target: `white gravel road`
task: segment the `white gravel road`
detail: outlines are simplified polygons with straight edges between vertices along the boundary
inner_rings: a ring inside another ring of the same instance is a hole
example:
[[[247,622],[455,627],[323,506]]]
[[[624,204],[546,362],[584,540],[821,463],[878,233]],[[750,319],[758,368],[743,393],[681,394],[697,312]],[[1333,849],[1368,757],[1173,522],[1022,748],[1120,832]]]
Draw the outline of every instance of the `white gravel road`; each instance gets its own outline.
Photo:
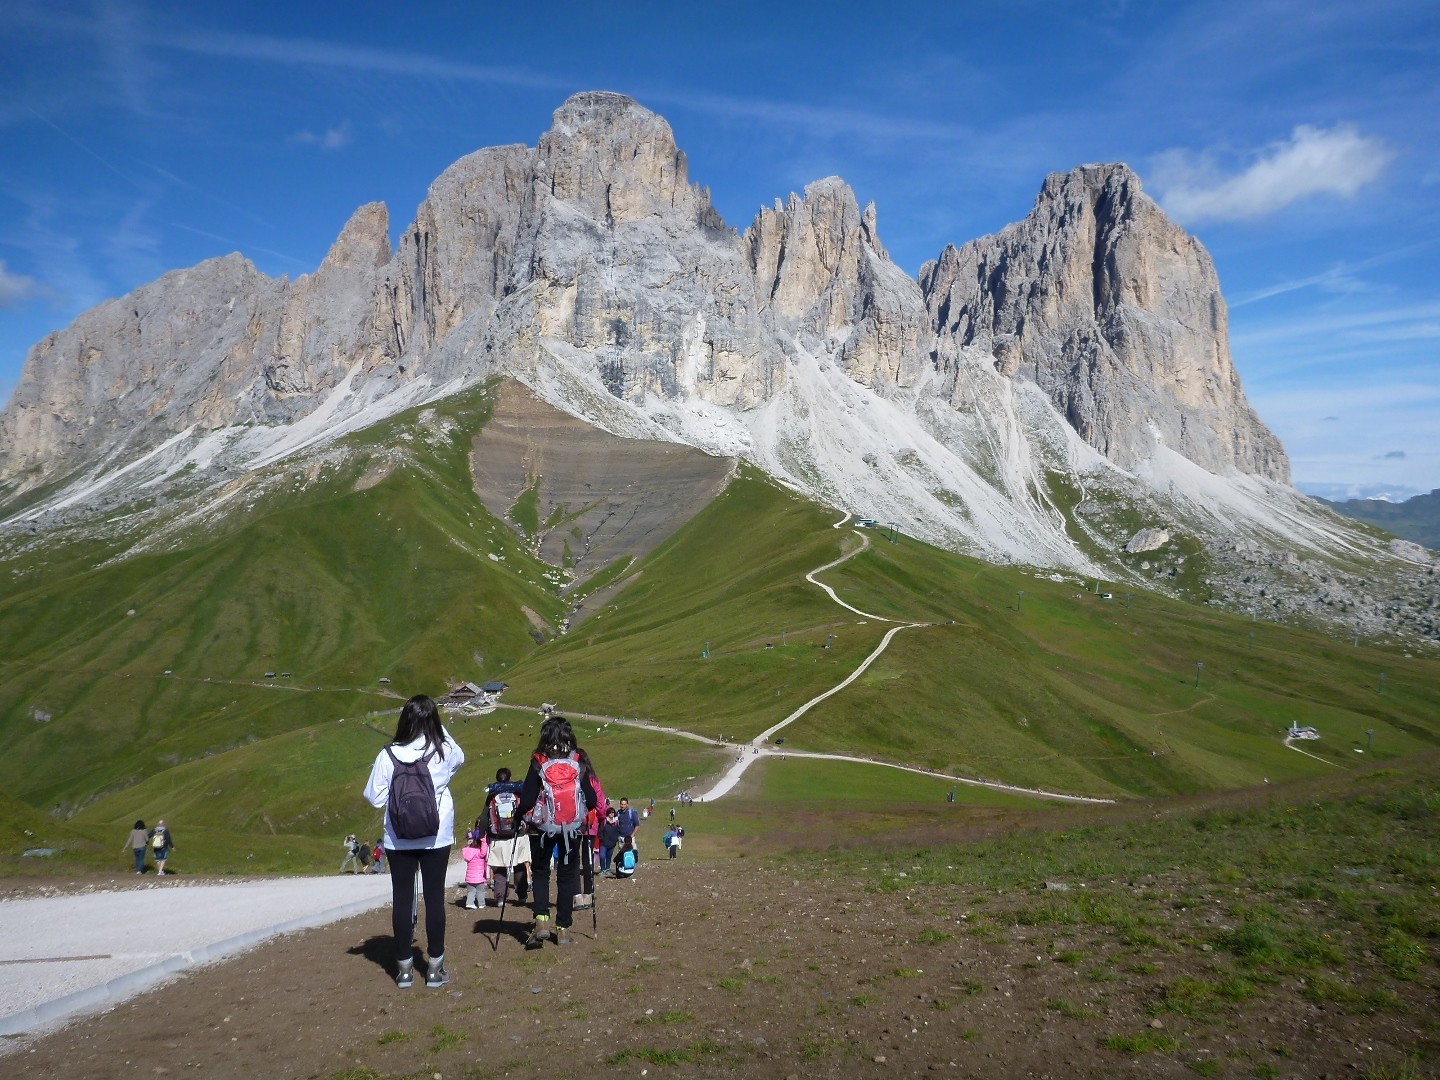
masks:
[[[343,875],[325,877],[244,880],[222,883],[154,879],[144,886],[0,901],[0,941],[6,942],[0,963],[0,1036],[37,1033],[55,1027],[78,1014],[100,1011],[144,991],[183,970],[235,955],[279,934],[325,924],[387,904],[392,893],[389,875]],[[452,885],[463,875],[463,863],[453,862],[447,880]],[[6,1038],[0,1045],[0,1054],[20,1041]]]

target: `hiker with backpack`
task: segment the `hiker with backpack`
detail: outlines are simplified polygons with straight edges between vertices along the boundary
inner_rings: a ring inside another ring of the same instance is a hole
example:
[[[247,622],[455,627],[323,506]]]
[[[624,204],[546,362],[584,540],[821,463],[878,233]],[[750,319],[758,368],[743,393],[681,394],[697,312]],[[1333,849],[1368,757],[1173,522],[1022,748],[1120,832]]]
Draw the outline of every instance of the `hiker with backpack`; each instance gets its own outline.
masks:
[[[510,888],[513,883],[517,901],[523,905],[527,901],[530,876],[531,851],[529,837],[519,811],[522,784],[513,780],[510,768],[502,767],[496,771],[496,780],[487,788],[485,806],[476,826],[485,830],[489,843],[487,859],[494,898],[503,906],[507,902]]]
[[[351,872],[353,874],[364,872],[364,867],[360,857],[361,845],[354,834],[348,834],[343,843],[343,847],[346,853],[339,868],[339,874],[345,874],[347,865],[352,867]]]
[[[614,875],[616,879],[628,879],[634,876],[637,863],[637,855],[632,836],[621,839],[619,847],[614,854]]]
[[[622,797],[619,801],[619,808],[617,818],[621,840],[628,841],[631,849],[635,851],[638,859],[638,845],[635,840],[635,834],[640,825],[640,815],[630,806],[628,798]]]
[[[534,924],[525,945],[527,949],[540,948],[548,936],[558,945],[570,944],[575,896],[578,892],[583,843],[581,836],[588,807],[599,804],[593,773],[581,755],[569,719],[554,715],[545,718],[524,784],[519,809],[530,831]],[[551,857],[556,860],[556,913],[552,924],[550,910]]]
[[[166,870],[165,865],[171,851],[175,846],[173,836],[168,829],[164,819],[159,819],[156,826],[149,831],[148,835],[153,852],[157,870],[157,875],[163,876],[169,873],[174,873]]]
[[[415,877],[418,868],[425,905],[425,928],[429,959],[425,980],[428,987],[441,987],[450,981],[444,964],[446,920],[445,875],[454,838],[454,802],[448,784],[465,760],[464,752],[444,728],[435,701],[423,694],[408,699],[401,711],[393,741],[378,753],[363,795],[372,806],[385,808],[384,847],[392,878],[392,924],[398,961],[397,988],[411,988],[415,977],[411,919],[415,908]]]

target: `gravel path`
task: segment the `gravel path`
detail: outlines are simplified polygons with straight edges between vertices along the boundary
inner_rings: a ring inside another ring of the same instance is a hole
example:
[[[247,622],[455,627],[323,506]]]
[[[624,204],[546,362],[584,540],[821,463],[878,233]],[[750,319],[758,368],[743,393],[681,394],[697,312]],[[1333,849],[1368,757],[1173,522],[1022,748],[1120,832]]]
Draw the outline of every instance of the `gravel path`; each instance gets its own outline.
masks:
[[[48,1029],[76,1014],[102,1010],[159,984],[178,972],[237,954],[282,933],[327,924],[389,903],[391,891],[389,875],[346,875],[313,878],[253,879],[221,883],[150,880],[136,887],[0,901],[0,940],[11,943],[0,962],[9,977],[0,981],[0,1036]],[[451,865],[449,883],[459,880],[464,866],[457,862]]]

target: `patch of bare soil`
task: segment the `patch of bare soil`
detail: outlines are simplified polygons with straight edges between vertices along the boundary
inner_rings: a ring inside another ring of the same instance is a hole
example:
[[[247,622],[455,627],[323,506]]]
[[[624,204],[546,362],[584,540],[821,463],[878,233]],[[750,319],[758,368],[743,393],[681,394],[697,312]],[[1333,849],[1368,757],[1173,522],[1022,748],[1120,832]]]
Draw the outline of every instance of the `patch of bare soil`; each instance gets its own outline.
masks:
[[[937,886],[880,895],[847,880],[800,875],[781,862],[686,862],[645,862],[633,881],[602,880],[597,911],[576,911],[576,944],[527,952],[521,947],[528,912],[466,911],[452,893],[448,924],[448,987],[393,987],[388,909],[280,940],[232,961],[199,971],[105,1014],[12,1049],[0,1061],[0,1074],[12,1076],[403,1077],[860,1077],[931,1074],[961,1077],[1344,1077],[1387,1074],[1410,1053],[1433,1054],[1434,986],[1411,984],[1408,998],[1370,1015],[1306,1001],[1295,985],[1271,984],[1239,1005],[1213,1002],[1196,1017],[1157,1008],[1163,986],[1208,974],[1204,952],[1130,943],[1099,928],[1005,926],[1004,908],[1033,897],[966,897]],[[1177,909],[1172,935],[1177,941],[1201,932],[1202,914]]]
[[[626,556],[637,561],[693,517],[723,490],[734,466],[733,459],[712,457],[686,445],[617,437],[551,407],[519,383],[507,379],[500,388],[491,418],[475,439],[470,461],[475,489],[488,511],[499,520],[510,521],[509,513],[525,491],[534,488],[539,527],[537,555],[554,566],[572,565],[582,578]],[[602,601],[593,598],[588,608],[595,610]]]

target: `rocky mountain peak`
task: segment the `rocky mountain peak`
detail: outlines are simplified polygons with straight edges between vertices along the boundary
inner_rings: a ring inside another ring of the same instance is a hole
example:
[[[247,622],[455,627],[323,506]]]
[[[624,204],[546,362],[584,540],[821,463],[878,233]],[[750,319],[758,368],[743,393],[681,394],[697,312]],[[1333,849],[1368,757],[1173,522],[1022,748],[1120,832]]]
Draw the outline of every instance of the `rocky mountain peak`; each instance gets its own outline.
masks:
[[[990,352],[1001,375],[1030,380],[1042,388],[1082,438],[1123,468],[1135,468],[1152,456],[1157,439],[1210,471],[1251,473],[1288,483],[1290,469],[1282,447],[1247,404],[1229,353],[1227,315],[1213,263],[1200,242],[1173,223],[1142,189],[1138,177],[1124,164],[1087,165],[1047,177],[1029,216],[996,234],[944,252],[921,270],[921,285],[938,332]]]
[[[695,213],[708,205],[708,198],[689,185],[687,160],[677,148],[669,123],[627,96],[608,92],[587,92],[573,95],[554,114],[552,128],[539,140],[537,180],[556,199],[581,205],[593,217],[613,225],[650,216],[665,208]]]
[[[345,269],[372,270],[385,265],[391,258],[388,209],[383,202],[372,202],[357,209],[343,228],[321,265],[320,272]]]

